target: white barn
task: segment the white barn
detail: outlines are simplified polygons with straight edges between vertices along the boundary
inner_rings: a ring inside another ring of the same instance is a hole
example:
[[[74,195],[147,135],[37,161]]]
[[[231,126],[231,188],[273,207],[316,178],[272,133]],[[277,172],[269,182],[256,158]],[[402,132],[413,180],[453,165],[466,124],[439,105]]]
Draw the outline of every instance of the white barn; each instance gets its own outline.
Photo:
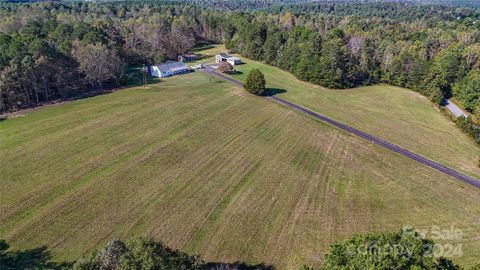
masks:
[[[216,55],[216,63],[227,62],[231,64],[233,66],[238,65],[242,63],[240,58],[233,56],[229,55],[226,53],[220,53]]]
[[[169,62],[171,63],[167,63],[158,65],[150,66],[150,76],[162,78],[171,76],[181,74],[187,73],[191,71],[190,67],[181,62]]]

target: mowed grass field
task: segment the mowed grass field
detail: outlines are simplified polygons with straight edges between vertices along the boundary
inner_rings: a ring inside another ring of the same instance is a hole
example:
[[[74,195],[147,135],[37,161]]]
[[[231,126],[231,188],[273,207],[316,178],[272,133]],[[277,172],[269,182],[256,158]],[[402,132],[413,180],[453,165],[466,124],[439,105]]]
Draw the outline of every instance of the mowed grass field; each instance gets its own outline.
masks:
[[[265,99],[249,95],[228,83],[214,80],[199,71],[191,74],[169,78],[147,89],[132,88],[56,106],[43,108],[24,116],[0,122],[0,237],[7,240],[14,250],[47,246],[56,261],[70,261],[101,247],[113,238],[128,239],[137,236],[152,236],[175,248],[202,255],[205,260],[261,262],[273,264],[280,269],[296,269],[303,264],[320,264],[329,246],[357,233],[400,230],[405,224],[428,230],[434,225],[447,229],[452,226],[463,231],[463,257],[453,259],[464,266],[479,262],[480,244],[480,190],[439,173],[417,163]],[[469,153],[456,153],[457,158]]]
[[[445,116],[426,98],[419,93],[406,89],[388,85],[379,85],[343,90],[334,90],[298,80],[293,75],[278,68],[263,64],[259,62],[243,58],[242,59],[246,64],[234,67],[241,72],[233,76],[244,82],[249,71],[253,68],[259,68],[265,75],[268,87],[278,92],[278,96],[352,126],[356,128],[389,141],[414,152],[456,169],[480,180],[480,169],[479,165],[480,153],[480,147]]]

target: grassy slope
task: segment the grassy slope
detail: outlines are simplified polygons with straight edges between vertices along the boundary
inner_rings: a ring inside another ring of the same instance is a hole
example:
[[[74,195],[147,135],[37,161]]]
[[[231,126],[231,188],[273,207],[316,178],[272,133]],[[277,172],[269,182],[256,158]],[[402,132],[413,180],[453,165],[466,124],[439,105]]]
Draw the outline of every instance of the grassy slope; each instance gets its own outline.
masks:
[[[334,90],[328,89],[298,80],[291,74],[274,67],[250,60],[244,59],[247,64],[235,68],[243,73],[234,76],[243,81],[251,68],[258,68],[265,74],[268,87],[279,89],[287,92],[280,93],[279,96],[348,124],[361,130],[385,139],[391,142],[480,179],[480,169],[477,164],[480,157],[480,147],[437,110],[426,98],[415,92],[401,88],[387,85],[379,85],[346,90]]]
[[[397,155],[266,100],[244,94],[227,83],[209,83],[209,77],[198,72],[168,79],[148,89],[133,88],[40,110],[22,117],[0,122],[0,195],[0,235],[16,248],[28,248],[46,245],[51,249],[56,260],[71,260],[105,244],[108,240],[116,237],[124,239],[138,235],[151,235],[173,247],[202,254],[206,260],[238,260],[273,263],[283,269],[293,269],[304,263],[318,264],[329,245],[355,233],[398,229],[405,225],[414,225],[420,228],[456,226],[464,231],[463,249],[464,257],[455,261],[467,265],[472,264],[480,250],[479,234],[480,191]]]
[[[197,64],[203,64],[207,63],[214,62],[214,58],[216,54],[226,51],[223,45],[214,45],[212,46],[207,46],[207,48],[205,49],[201,49],[191,52],[198,55],[200,59],[196,61],[187,62],[186,64],[190,65],[191,66]]]

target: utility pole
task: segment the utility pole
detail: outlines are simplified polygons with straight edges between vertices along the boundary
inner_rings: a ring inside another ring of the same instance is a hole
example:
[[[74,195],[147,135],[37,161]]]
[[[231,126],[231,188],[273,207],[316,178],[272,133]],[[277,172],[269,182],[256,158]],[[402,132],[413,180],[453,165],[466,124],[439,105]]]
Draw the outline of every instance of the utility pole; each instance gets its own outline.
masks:
[[[144,63],[143,68],[143,82],[144,88],[147,88],[147,69]]]

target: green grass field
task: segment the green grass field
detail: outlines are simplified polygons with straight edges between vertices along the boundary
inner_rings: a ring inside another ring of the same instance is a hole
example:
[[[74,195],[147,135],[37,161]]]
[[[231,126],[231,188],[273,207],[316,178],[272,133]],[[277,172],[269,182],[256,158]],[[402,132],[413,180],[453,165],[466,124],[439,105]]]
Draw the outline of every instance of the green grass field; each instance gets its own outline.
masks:
[[[202,48],[192,51],[192,53],[199,55],[199,59],[195,61],[188,62],[184,63],[191,66],[198,64],[203,64],[210,63],[215,61],[214,59],[215,55],[221,52],[225,52],[225,47],[222,45],[214,45],[210,46],[206,46],[206,48],[202,49]]]
[[[253,68],[258,68],[266,75],[267,87],[276,89],[280,97],[306,107],[359,129],[385,139],[398,145],[448,166],[480,179],[480,169],[479,165],[480,153],[480,147],[469,137],[458,128],[423,96],[416,92],[401,88],[387,85],[379,85],[343,90],[332,90],[298,80],[293,75],[278,68],[266,65],[259,62],[242,58],[246,64],[234,67],[241,72],[233,76],[240,80],[245,80],[247,74]]]
[[[24,116],[0,122],[0,203],[1,207],[0,234],[15,250],[47,245],[56,261],[70,261],[101,247],[111,239],[149,235],[171,246],[188,252],[201,254],[204,259],[214,261],[242,261],[271,263],[282,269],[296,269],[303,264],[318,264],[330,245],[357,233],[401,229],[405,224],[428,230],[433,224],[445,228],[452,226],[463,230],[463,257],[452,259],[465,266],[478,261],[480,249],[480,191],[410,160],[262,98],[251,96],[225,82],[213,81],[201,72],[169,78],[147,89],[132,88],[56,106],[43,108]],[[468,151],[455,156],[468,156]]]

